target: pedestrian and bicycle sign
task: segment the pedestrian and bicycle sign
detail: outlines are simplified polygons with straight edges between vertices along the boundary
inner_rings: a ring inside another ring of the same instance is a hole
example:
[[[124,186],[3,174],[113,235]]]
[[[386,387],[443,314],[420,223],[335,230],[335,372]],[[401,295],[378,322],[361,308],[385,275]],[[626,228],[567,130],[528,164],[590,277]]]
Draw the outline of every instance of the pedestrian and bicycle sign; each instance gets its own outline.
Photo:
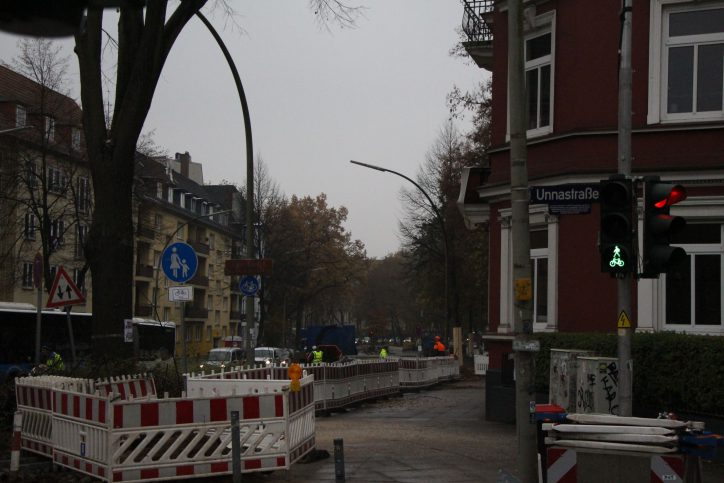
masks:
[[[255,296],[260,288],[259,284],[259,280],[254,276],[247,276],[240,279],[239,288],[240,292],[245,296]]]
[[[161,266],[166,276],[174,282],[183,283],[193,278],[197,270],[198,264],[198,258],[195,252],[191,246],[182,242],[177,242],[167,247],[162,254]]]
[[[49,309],[62,306],[80,304],[85,302],[85,298],[62,266],[58,268],[46,305]]]

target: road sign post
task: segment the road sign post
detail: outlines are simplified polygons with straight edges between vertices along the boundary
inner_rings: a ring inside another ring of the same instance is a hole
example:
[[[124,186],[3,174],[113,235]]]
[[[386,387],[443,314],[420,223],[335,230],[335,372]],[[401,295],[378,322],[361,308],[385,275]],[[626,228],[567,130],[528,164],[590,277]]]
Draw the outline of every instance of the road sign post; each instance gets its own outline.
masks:
[[[273,263],[272,259],[266,258],[260,259],[231,259],[225,261],[224,274],[227,275],[258,275],[271,276],[273,269]]]
[[[248,297],[252,297],[256,296],[260,288],[259,279],[255,276],[246,276],[241,279],[239,285],[239,290],[243,295]]]
[[[195,252],[191,246],[182,242],[178,242],[168,246],[162,254],[161,264],[165,275],[172,281],[180,283],[184,283],[193,278],[196,273],[198,266],[198,258]]]
[[[47,308],[52,308],[70,305],[75,305],[85,302],[85,298],[62,266],[59,266],[46,304]]]

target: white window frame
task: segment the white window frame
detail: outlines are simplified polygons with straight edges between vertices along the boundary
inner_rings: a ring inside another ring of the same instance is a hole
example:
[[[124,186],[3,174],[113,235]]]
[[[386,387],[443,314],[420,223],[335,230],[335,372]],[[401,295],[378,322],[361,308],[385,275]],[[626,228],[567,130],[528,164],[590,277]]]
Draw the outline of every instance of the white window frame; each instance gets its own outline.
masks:
[[[83,257],[84,255],[83,241],[87,239],[88,231],[88,225],[78,224],[76,230],[76,234],[75,257]]]
[[[44,121],[45,131],[45,135],[48,142],[53,142],[55,139],[55,119],[50,116],[44,116],[45,123]]]
[[[88,177],[81,176],[77,178],[78,190],[77,201],[78,209],[82,214],[88,211],[90,207],[90,181]]]
[[[668,25],[667,21],[668,17],[663,11],[674,12],[708,9],[714,6],[724,6],[722,2],[718,1],[704,2],[692,0],[651,0],[650,5],[649,50],[649,90],[647,124],[716,121],[724,120],[724,108],[721,112],[711,111],[699,114],[691,113],[680,113],[668,114],[665,94],[667,90],[668,82],[667,74],[668,70],[668,55],[665,55],[664,46],[664,32]]]
[[[67,179],[64,172],[59,168],[50,166],[52,167],[48,167],[48,172],[47,179],[48,185],[47,187],[49,191],[60,194],[65,190],[67,183]]]
[[[532,250],[531,256],[541,257],[545,256],[548,260],[548,270],[547,317],[545,322],[534,322],[533,327],[534,332],[553,332],[557,330],[558,256],[559,235],[558,216],[549,214],[547,205],[530,205],[529,212],[531,230],[546,227],[548,238],[548,248]],[[511,221],[512,217],[512,208],[500,210],[501,234],[500,275],[500,308],[498,333],[513,333],[513,310],[514,306],[513,293],[513,242]]]
[[[35,240],[36,235],[35,234],[37,229],[36,224],[36,217],[31,213],[26,213],[24,220],[24,238],[27,240]]]
[[[556,11],[549,11],[532,18],[532,25],[526,22],[525,25],[526,29],[524,33],[524,50],[525,48],[525,42],[531,38],[539,36],[547,33],[551,33],[551,52],[549,56],[539,58],[529,62],[525,62],[525,51],[523,56],[524,66],[524,77],[531,68],[538,68],[544,65],[550,65],[550,121],[548,126],[531,129],[526,130],[528,138],[538,137],[549,134],[553,132],[555,98],[554,100],[555,84],[555,67]],[[510,141],[510,94],[508,91],[507,126],[506,140]],[[527,101],[526,104],[526,113],[527,111]]]
[[[724,335],[724,318],[721,325],[666,324],[666,276],[662,274],[659,278],[651,279],[641,279],[638,284],[637,291],[638,306],[637,331],[659,331],[666,330],[697,334]],[[671,212],[672,216],[683,216],[689,224],[697,221],[706,223],[721,224],[724,228],[724,196],[711,196],[709,197],[698,197],[689,199],[672,207]],[[717,254],[716,244],[693,245],[680,245],[694,254]],[[718,250],[724,261],[724,232]],[[643,228],[643,216],[641,208],[639,214],[639,234]],[[639,243],[639,251],[643,247]],[[724,287],[724,279],[721,280]],[[694,306],[692,299],[692,311]],[[724,307],[724,299],[721,305]]]
[[[61,219],[54,219],[50,224],[50,239],[55,249],[64,245],[64,238],[65,230],[64,221]]]
[[[80,151],[81,145],[81,134],[80,129],[76,127],[72,127],[71,130],[71,145],[72,149],[76,151]]]
[[[27,111],[25,107],[21,105],[16,105],[16,122],[15,127],[25,127],[27,122]]]
[[[31,262],[23,262],[23,270],[21,284],[23,289],[32,289],[34,286],[34,264]]]
[[[691,312],[690,317],[692,321],[690,324],[670,324],[666,323],[667,318],[666,309],[666,276],[662,274],[662,283],[660,284],[663,318],[663,326],[664,330],[670,330],[697,333],[724,333],[724,301],[720,300],[720,325],[715,325],[697,324],[695,318],[696,309],[695,298],[696,287],[695,278],[695,264],[694,260],[696,255],[719,255],[720,259],[720,281],[724,287],[724,255],[721,249],[721,245],[703,245],[695,244],[693,245],[681,245],[686,251],[688,255],[692,255],[695,257],[688,257],[691,264],[691,284],[689,297],[691,302],[690,307]]]

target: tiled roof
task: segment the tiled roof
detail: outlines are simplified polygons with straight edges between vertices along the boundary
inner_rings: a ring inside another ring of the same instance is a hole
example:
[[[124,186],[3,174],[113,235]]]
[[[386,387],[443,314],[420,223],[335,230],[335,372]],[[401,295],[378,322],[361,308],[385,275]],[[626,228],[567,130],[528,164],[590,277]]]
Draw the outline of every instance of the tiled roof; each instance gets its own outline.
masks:
[[[40,100],[40,90],[42,86],[33,80],[0,64],[0,102],[10,102],[26,106],[29,112],[37,112],[41,111]],[[47,90],[47,101],[44,110],[56,118],[57,122],[80,125],[82,121],[82,111],[78,104],[71,98],[55,91]]]

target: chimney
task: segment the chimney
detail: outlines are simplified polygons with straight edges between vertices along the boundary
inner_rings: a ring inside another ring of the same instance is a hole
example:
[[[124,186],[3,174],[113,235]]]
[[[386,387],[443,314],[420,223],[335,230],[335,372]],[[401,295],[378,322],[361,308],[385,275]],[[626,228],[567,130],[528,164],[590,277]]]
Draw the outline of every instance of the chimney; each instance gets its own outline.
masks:
[[[191,160],[191,156],[187,150],[184,154],[176,153],[175,158],[180,164],[180,174],[185,177],[189,179],[189,168]]]

